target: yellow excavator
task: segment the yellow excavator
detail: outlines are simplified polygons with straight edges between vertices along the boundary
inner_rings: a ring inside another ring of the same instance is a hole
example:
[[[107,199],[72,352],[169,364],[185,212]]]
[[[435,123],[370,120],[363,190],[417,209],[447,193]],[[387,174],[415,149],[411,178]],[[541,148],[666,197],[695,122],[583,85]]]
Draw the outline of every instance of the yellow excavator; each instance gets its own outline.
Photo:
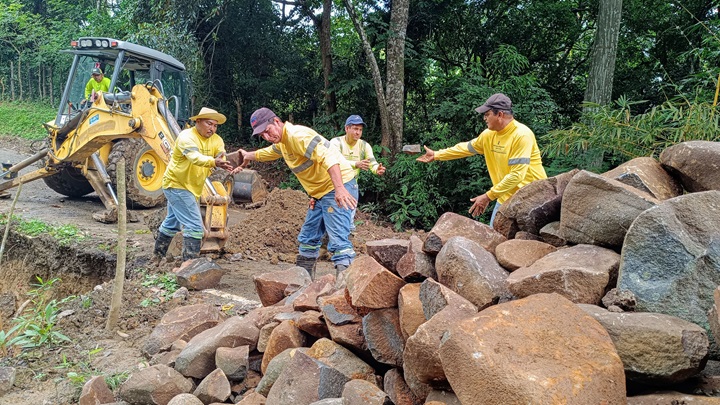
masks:
[[[116,221],[118,200],[115,192],[116,164],[122,156],[126,159],[126,171],[127,203],[129,208],[153,207],[165,201],[160,184],[176,138],[187,121],[190,114],[191,89],[184,65],[170,55],[139,45],[110,38],[85,37],[71,43],[72,50],[64,51],[74,55],[68,79],[55,120],[44,124],[48,134],[44,147],[32,156],[16,164],[6,165],[0,175],[0,195],[20,184],[42,178],[51,189],[66,196],[79,197],[94,191],[100,198],[106,209],[92,215],[96,220],[109,223]],[[201,248],[201,252],[215,252],[221,249],[227,239],[228,206],[233,199],[234,177],[227,176],[219,180],[207,181],[200,201],[204,217],[205,237]],[[94,69],[101,69],[110,80],[109,91],[85,96],[85,86]],[[20,171],[36,162],[41,162],[40,169],[20,175]],[[235,195],[240,201],[248,195]],[[245,185],[241,189],[249,190],[253,188]]]

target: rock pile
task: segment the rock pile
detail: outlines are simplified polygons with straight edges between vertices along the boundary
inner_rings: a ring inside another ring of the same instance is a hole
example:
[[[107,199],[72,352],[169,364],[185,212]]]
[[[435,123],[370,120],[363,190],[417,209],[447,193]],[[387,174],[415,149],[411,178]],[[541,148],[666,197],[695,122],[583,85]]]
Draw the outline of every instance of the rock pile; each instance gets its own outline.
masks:
[[[602,175],[576,170],[525,186],[498,211],[495,229],[456,214],[444,214],[425,239],[373,241],[345,272],[312,280],[302,267],[256,277],[255,286],[263,305],[242,317],[220,317],[205,305],[179,308],[165,315],[144,348],[151,365],[134,373],[120,388],[119,397],[132,404],[312,404],[316,405],[429,404],[645,404],[720,403],[720,399],[692,394],[718,394],[719,377],[698,375],[716,352],[714,335],[719,332],[720,272],[720,142],[688,142],[664,150],[659,161],[640,157]],[[107,396],[102,384],[95,380],[84,389],[81,405]]]

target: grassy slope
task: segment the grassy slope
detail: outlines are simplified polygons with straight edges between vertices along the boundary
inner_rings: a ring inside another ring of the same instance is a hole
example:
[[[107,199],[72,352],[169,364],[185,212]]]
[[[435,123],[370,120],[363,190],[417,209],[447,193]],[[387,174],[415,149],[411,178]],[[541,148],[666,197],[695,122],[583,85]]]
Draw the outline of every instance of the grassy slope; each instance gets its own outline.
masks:
[[[56,108],[46,104],[23,102],[0,102],[0,136],[14,136],[32,140],[44,138],[47,134],[41,124],[54,119],[56,112]]]

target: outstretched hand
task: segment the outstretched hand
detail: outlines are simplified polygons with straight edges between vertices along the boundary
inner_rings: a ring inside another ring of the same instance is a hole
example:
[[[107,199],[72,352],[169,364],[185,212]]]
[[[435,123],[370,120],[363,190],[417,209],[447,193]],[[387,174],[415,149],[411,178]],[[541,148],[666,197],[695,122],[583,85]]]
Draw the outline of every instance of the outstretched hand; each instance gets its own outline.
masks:
[[[221,157],[217,157],[216,159],[215,157],[215,167],[229,171],[233,171],[233,166],[229,162],[225,160]]]
[[[473,216],[478,216],[482,214],[486,209],[490,202],[490,198],[485,194],[473,198],[469,200],[473,202],[473,203],[468,212]]]
[[[417,158],[416,160],[420,162],[427,163],[431,162],[435,160],[435,151],[431,149],[426,146],[424,146],[426,153],[423,155]]]

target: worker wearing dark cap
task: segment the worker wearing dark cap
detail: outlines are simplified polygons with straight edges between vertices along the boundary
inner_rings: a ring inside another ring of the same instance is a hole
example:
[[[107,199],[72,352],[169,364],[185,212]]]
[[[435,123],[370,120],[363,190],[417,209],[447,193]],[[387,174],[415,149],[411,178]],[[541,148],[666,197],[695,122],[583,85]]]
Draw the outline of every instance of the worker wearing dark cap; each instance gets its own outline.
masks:
[[[491,201],[496,201],[491,217],[490,223],[492,227],[498,208],[509,199],[522,187],[536,180],[547,178],[541,159],[541,154],[533,132],[525,125],[515,120],[510,98],[500,92],[489,97],[482,106],[474,109],[482,115],[488,127],[478,137],[470,141],[461,142],[450,148],[435,151],[425,146],[426,153],[416,160],[426,163],[436,160],[451,160],[480,154],[484,155],[486,164],[493,186],[485,193],[470,199],[473,203],[469,210],[470,215],[478,216],[483,213]]]
[[[250,121],[253,133],[273,144],[265,148],[252,152],[240,150],[244,161],[270,161],[283,158],[312,199],[299,235],[299,253],[296,260],[297,265],[306,269],[313,278],[323,236],[327,232],[329,241],[327,247],[328,251],[332,253],[331,259],[338,274],[345,270],[355,258],[355,252],[349,239],[352,210],[356,208],[358,196],[358,189],[353,168],[349,164],[335,148],[331,147],[329,141],[310,128],[282,121],[274,112],[267,108],[260,108],[253,113]]]
[[[89,98],[93,92],[97,93],[98,91],[107,92],[109,91],[111,80],[103,75],[103,71],[98,67],[93,68],[91,73],[91,77],[88,81],[85,87],[85,99]]]

